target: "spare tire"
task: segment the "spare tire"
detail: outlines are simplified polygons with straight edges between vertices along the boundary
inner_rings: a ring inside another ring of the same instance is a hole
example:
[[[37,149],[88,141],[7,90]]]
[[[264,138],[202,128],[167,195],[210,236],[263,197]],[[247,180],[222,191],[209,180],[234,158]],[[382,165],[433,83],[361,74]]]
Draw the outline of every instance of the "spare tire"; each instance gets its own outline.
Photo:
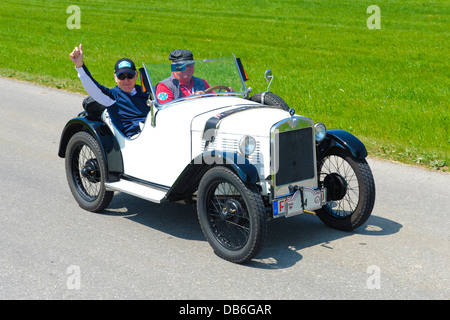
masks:
[[[282,98],[275,94],[271,92],[260,92],[250,97],[250,100],[258,103],[262,103],[266,105],[275,106],[286,111],[290,111],[290,107],[288,105]]]

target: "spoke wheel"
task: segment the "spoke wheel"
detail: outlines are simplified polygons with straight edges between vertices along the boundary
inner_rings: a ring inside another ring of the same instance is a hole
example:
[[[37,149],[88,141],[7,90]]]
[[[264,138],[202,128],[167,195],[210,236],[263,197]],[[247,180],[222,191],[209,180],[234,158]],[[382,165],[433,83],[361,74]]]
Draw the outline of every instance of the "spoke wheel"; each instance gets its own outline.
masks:
[[[348,155],[342,150],[337,149],[323,158],[318,169],[320,183],[327,187],[328,203],[317,212],[318,217],[325,223],[331,227],[342,230],[351,230],[357,228],[367,221],[371,214],[374,205],[375,197],[375,186],[373,176],[369,166],[365,159],[356,159]]]
[[[66,151],[66,174],[70,189],[75,199],[82,208],[89,211],[98,212],[102,211],[108,206],[112,199],[113,195],[113,191],[106,191],[105,182],[106,166],[102,152],[98,143],[88,132],[79,132],[72,137],[69,142]]]
[[[228,182],[221,181],[216,184],[212,185],[208,193],[207,198],[208,209],[207,214],[211,228],[216,239],[221,245],[230,250],[238,250],[244,247],[248,240],[250,232],[250,223],[249,214],[242,197],[234,186]]]
[[[259,252],[265,239],[267,226],[263,201],[256,187],[246,185],[229,169],[222,167],[216,167],[207,172],[200,182],[198,193],[198,215],[200,224],[205,237],[213,248],[217,255],[232,262],[241,263],[249,260]]]

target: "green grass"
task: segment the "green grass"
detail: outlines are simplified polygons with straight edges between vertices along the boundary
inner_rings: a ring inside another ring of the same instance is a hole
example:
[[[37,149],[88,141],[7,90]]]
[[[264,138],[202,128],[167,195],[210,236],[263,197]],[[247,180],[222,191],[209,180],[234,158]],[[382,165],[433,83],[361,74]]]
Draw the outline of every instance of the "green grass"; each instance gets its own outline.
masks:
[[[254,93],[265,90],[266,84],[263,79],[264,70],[270,67],[276,77],[270,90],[282,96],[299,113],[325,123],[328,128],[342,128],[358,136],[367,146],[370,154],[409,163],[447,170],[450,160],[449,60],[450,1],[384,1],[314,0],[276,1],[272,0],[248,1],[92,1],[15,1],[3,0],[0,12],[0,75],[84,93],[68,56],[74,46],[83,43],[86,63],[98,81],[108,86],[115,86],[112,75],[115,61],[122,57],[131,57],[137,64],[143,61],[165,62],[171,49],[187,48],[194,52],[195,58],[207,58],[235,54],[243,59]],[[381,10],[381,30],[369,30],[366,25],[368,5],[377,4]],[[68,30],[66,8],[74,3],[81,8],[81,29]]]

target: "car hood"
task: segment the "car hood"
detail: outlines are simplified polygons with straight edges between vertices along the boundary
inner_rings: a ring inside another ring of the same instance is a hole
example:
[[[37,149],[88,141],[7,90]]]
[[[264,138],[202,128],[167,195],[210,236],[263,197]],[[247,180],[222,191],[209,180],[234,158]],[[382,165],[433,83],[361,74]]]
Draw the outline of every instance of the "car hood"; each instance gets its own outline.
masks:
[[[251,101],[240,98],[226,99],[222,99],[218,97],[215,101],[220,102],[213,109],[211,103],[209,103],[208,111],[201,112],[193,116],[191,124],[191,130],[203,132],[207,123],[210,127],[217,128],[218,132],[222,133],[237,134],[249,134],[255,136],[269,137],[270,133],[270,128],[276,123],[290,116],[289,113],[281,109],[262,105]],[[213,99],[209,98],[208,102],[213,102]]]

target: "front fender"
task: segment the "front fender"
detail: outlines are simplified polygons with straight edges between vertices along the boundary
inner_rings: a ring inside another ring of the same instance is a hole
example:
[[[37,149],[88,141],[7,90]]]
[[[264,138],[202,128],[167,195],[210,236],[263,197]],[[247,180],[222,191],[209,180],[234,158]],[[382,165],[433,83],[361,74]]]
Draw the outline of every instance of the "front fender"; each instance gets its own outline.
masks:
[[[234,152],[228,152],[212,150],[204,153],[196,157],[193,161],[195,163],[203,163],[209,165],[223,165],[233,170],[240,178],[243,181],[250,184],[253,184],[259,181],[259,177],[258,172],[255,166],[250,163],[248,159]]]
[[[259,177],[258,172],[254,165],[249,162],[249,160],[236,153],[212,150],[203,153],[194,158],[186,167],[180,175],[169,191],[167,196],[169,200],[176,200],[183,199],[191,194],[196,190],[201,179],[206,172],[214,166],[219,165],[225,166],[231,169],[243,181],[250,184],[253,184],[259,181]]]
[[[346,131],[339,129],[329,129],[326,136],[324,140],[317,145],[317,160],[318,162],[329,153],[332,149],[337,148],[343,149],[350,153],[353,157],[359,159],[363,159],[367,157],[367,151],[365,146],[360,140],[350,133]]]
[[[67,145],[72,136],[78,132],[82,131],[86,131],[92,134],[93,137],[97,139],[104,155],[107,166],[108,177],[106,177],[107,181],[112,182],[119,180],[119,175],[123,173],[123,161],[120,147],[109,127],[102,121],[97,118],[93,118],[81,116],[72,119],[68,122],[63,130],[60,140],[58,155],[59,157],[64,158],[65,156]]]

